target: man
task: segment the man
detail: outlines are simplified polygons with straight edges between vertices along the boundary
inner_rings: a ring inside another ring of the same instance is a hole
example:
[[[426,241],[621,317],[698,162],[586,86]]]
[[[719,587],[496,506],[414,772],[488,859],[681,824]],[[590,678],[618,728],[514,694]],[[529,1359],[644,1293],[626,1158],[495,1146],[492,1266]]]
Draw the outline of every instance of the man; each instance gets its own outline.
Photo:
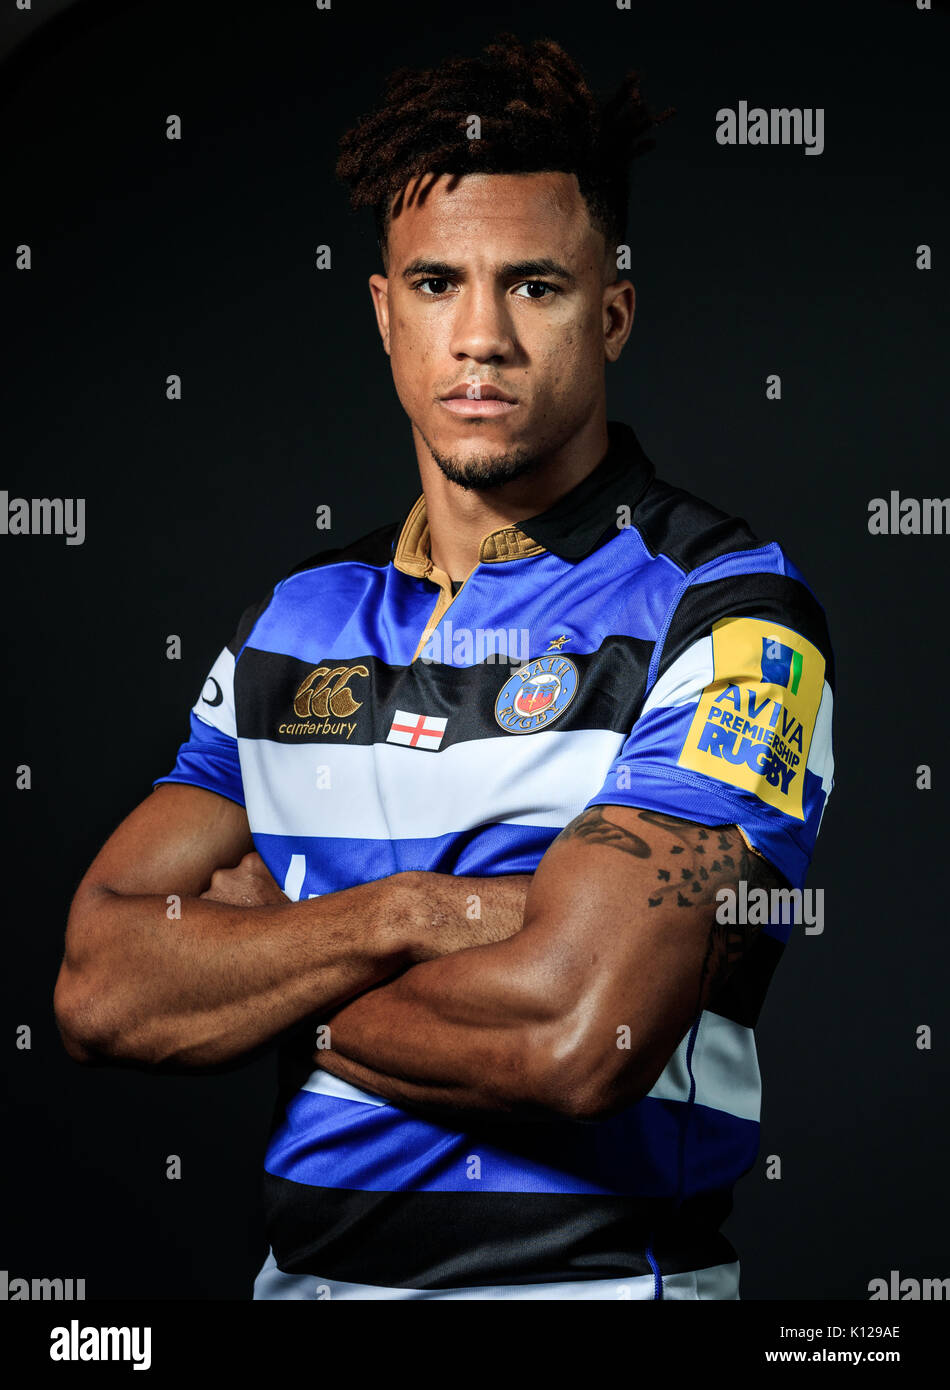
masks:
[[[755,891],[802,886],[832,781],[832,654],[822,607],[783,550],[709,504],[659,480],[628,425],[606,421],[604,362],[617,360],[633,324],[634,286],[615,277],[626,212],[626,167],[650,121],[632,77],[600,113],[579,70],[556,44],[503,38],[479,58],[393,79],[383,106],[346,137],[339,166],[357,205],[375,208],[385,272],[369,279],[379,330],[412,431],[423,491],[406,518],[296,567],[246,613],[210,671],[174,769],[116,831],[87,872],[72,906],[55,1005],[67,1048],[76,1059],[200,1067],[228,1061],[281,1036],[281,1091],[264,1168],[269,1254],[255,1284],[255,1298],[738,1298],[738,1257],[718,1229],[758,1148],[759,1082],[753,1028],[790,925],[742,910]]]

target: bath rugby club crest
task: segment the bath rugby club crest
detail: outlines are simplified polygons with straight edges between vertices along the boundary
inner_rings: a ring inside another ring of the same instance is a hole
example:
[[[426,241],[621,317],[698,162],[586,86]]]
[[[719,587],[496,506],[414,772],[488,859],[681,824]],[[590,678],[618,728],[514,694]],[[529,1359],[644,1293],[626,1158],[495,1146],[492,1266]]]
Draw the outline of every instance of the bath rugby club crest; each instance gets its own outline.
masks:
[[[495,702],[494,712],[496,720],[501,727],[512,733],[526,733],[548,726],[564,712],[575,695],[578,684],[578,670],[571,660],[558,654],[553,654],[529,661],[512,675],[502,688]]]

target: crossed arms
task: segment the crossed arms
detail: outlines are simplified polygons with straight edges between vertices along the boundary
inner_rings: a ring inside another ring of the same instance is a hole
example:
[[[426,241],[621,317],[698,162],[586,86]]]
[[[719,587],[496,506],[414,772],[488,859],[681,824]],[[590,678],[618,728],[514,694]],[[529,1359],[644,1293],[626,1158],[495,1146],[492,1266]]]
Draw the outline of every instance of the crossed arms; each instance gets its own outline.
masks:
[[[438,1113],[477,1110],[520,1118],[600,1119],[647,1094],[696,1016],[728,977],[756,934],[756,926],[719,924],[716,892],[723,887],[785,886],[767,860],[749,850],[735,826],[707,827],[652,811],[620,806],[593,806],[572,821],[548,848],[534,875],[482,878],[409,872],[295,904],[285,898],[255,854],[244,809],[210,791],[163,783],[114,832],[83,878],[72,902],[54,1004],[65,1047],[75,1060],[166,1068],[218,1066],[244,1056],[303,1019],[328,1025],[330,1045],[315,1052],[315,1060],[329,1072],[406,1107]]]

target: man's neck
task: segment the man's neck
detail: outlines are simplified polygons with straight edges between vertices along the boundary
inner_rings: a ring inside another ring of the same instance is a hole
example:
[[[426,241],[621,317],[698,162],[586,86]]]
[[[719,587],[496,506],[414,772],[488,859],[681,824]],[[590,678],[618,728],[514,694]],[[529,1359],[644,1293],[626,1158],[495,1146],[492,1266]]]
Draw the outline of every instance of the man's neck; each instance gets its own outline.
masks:
[[[480,543],[486,535],[543,512],[584,479],[603,459],[610,444],[603,407],[580,431],[529,474],[499,488],[487,490],[468,490],[446,479],[417,430],[413,430],[428,520],[431,562],[454,580],[464,579],[478,562]]]

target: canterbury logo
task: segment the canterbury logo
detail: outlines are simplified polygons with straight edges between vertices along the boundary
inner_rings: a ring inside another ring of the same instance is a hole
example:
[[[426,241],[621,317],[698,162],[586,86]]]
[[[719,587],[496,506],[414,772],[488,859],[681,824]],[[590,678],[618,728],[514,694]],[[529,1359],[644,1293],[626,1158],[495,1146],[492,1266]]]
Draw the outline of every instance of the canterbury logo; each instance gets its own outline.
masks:
[[[362,702],[355,701],[347,683],[355,676],[369,677],[369,672],[365,665],[357,665],[337,668],[320,667],[311,672],[303,682],[296,693],[293,708],[300,719],[312,716],[343,718],[352,714],[361,707]]]

